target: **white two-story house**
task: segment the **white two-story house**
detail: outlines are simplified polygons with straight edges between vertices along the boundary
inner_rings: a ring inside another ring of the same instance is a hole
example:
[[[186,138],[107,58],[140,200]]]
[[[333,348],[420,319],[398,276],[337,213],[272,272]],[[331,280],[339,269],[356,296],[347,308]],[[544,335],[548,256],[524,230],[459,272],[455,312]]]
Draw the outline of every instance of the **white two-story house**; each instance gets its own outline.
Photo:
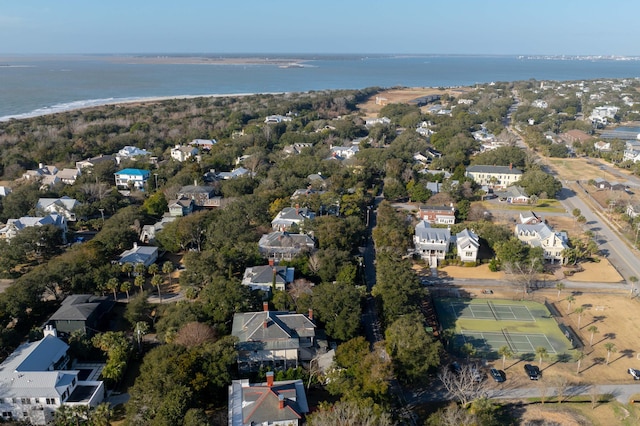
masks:
[[[103,401],[105,393],[103,381],[86,381],[79,378],[80,371],[70,368],[70,360],[67,354],[69,346],[57,337],[55,329],[47,327],[42,340],[26,343],[20,346],[0,365],[0,421],[19,421],[27,424],[40,425],[50,424],[54,417],[56,410],[63,405],[80,405],[95,407]]]
[[[427,221],[423,220],[418,223],[415,228],[414,242],[415,250],[424,260],[428,262],[431,267],[437,267],[438,261],[444,259],[449,250],[451,242],[451,233],[449,229],[443,228],[432,228]]]
[[[521,179],[523,172],[520,170],[511,166],[473,165],[475,166],[469,166],[466,171],[466,176],[470,178],[480,186],[486,186],[490,188],[505,188],[513,184]]]
[[[565,262],[563,251],[569,247],[568,242],[568,235],[564,232],[556,232],[545,223],[540,223],[534,224],[517,224],[515,228],[516,237],[521,241],[533,247],[541,247],[544,251],[544,259],[553,263],[559,263],[563,264]]]

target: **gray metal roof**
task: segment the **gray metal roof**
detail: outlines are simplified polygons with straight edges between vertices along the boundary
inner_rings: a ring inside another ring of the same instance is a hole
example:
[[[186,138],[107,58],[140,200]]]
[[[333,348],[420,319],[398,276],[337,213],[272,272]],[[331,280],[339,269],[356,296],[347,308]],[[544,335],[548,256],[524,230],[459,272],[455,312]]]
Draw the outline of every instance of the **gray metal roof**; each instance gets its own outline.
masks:
[[[515,167],[507,166],[478,165],[477,165],[467,167],[467,172],[479,173],[502,174],[522,174],[523,172]]]

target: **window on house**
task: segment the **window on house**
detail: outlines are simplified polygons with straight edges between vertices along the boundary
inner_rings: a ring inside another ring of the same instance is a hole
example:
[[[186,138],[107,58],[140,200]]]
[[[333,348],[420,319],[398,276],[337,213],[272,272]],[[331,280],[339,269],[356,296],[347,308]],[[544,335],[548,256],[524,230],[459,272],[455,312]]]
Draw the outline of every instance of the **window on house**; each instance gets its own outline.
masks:
[[[31,403],[30,398],[21,398],[21,403],[27,405],[25,404],[29,404]]]
[[[473,255],[473,253],[471,252],[466,252],[465,255],[467,257],[472,257]]]
[[[46,398],[46,404],[49,405],[55,405],[56,401],[55,398]]]
[[[9,418],[13,417],[12,416],[12,413],[8,411],[4,411],[6,412],[2,412],[2,417]]]

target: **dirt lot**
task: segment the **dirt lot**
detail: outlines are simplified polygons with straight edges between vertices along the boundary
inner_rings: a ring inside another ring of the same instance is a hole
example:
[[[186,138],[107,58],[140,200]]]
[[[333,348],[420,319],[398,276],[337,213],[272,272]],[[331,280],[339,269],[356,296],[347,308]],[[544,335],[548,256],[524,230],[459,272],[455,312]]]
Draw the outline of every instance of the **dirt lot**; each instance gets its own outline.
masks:
[[[424,96],[436,94],[448,94],[456,97],[467,92],[471,88],[461,88],[441,90],[442,89],[428,88],[416,88],[392,89],[384,91],[369,99],[368,101],[358,105],[358,107],[364,114],[366,118],[370,118],[377,117],[381,108],[387,104],[394,103],[406,103],[414,99]],[[424,113],[428,107],[423,107]]]

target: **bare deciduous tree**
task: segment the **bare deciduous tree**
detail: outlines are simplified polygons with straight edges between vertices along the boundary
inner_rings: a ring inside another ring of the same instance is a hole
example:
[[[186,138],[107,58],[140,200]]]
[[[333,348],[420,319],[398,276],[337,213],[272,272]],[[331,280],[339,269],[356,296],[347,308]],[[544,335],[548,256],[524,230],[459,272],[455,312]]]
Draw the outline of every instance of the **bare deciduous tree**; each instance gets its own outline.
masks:
[[[184,325],[178,332],[174,340],[174,343],[188,347],[194,347],[206,342],[214,342],[217,336],[215,332],[209,325],[198,322],[191,322]]]
[[[482,396],[486,389],[486,383],[482,378],[478,379],[477,371],[470,365],[463,365],[459,372],[453,372],[448,369],[442,369],[438,376],[444,386],[452,397],[460,402],[465,407],[474,400]]]

